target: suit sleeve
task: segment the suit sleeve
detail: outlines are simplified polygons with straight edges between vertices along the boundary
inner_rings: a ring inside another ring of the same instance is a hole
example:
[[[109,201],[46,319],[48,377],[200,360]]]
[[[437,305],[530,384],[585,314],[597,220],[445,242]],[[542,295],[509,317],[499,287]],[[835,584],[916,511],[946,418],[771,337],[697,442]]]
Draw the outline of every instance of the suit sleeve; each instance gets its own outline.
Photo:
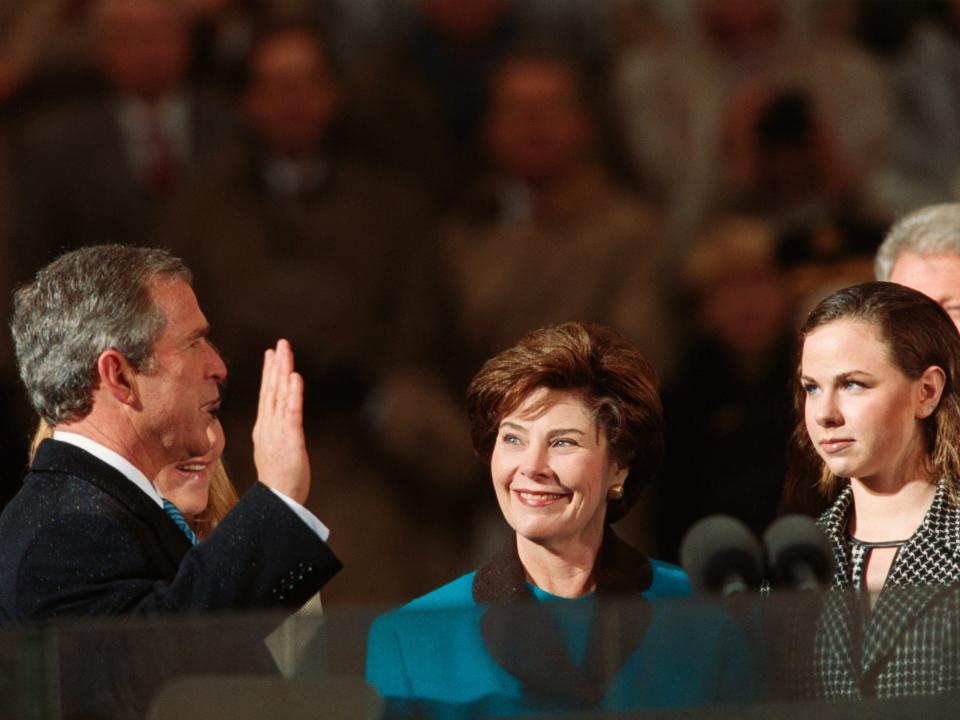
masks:
[[[250,489],[207,540],[186,553],[172,579],[160,579],[144,569],[154,567],[143,539],[143,526],[109,514],[79,512],[65,516],[36,535],[19,565],[16,593],[19,617],[41,620],[64,616],[258,609],[277,607],[298,607],[321,588],[342,566],[324,542],[263,485]],[[79,538],[83,538],[83,553],[71,553]]]

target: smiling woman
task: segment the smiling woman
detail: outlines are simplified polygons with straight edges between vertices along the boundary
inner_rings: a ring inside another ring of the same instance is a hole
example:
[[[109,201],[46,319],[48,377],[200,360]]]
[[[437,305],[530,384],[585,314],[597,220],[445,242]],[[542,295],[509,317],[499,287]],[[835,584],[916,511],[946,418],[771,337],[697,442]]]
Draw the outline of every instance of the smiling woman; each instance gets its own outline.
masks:
[[[642,354],[612,330],[594,324],[570,323],[538,330],[484,364],[466,390],[473,445],[478,455],[490,465],[493,484],[503,516],[517,536],[507,544],[521,562],[526,580],[561,597],[580,597],[597,589],[598,559],[607,526],[630,510],[639,490],[658,468],[663,454],[662,414],[655,373]],[[683,578],[679,569],[663,565],[666,576]],[[641,565],[653,567],[645,557]],[[609,542],[620,542],[608,533]]]
[[[602,538],[607,502],[621,492],[628,469],[609,459],[606,436],[598,426],[581,392],[543,389],[534,392],[517,410],[504,418],[491,456],[491,474],[499,505],[506,521],[517,532],[517,548],[522,562],[536,585],[556,595],[579,594],[580,587],[553,587],[554,578],[549,566],[542,566],[548,557],[576,557],[581,551],[586,562],[575,565],[592,571],[595,552]],[[538,547],[548,548],[548,555],[540,555]]]
[[[671,614],[658,600],[691,594],[688,579],[680,568],[648,558],[619,539],[609,526],[632,507],[640,490],[656,470],[663,456],[662,414],[655,373],[639,351],[613,330],[596,324],[575,322],[538,329],[486,362],[467,387],[467,405],[474,450],[489,466],[494,490],[505,520],[514,533],[502,549],[480,568],[376,620],[368,639],[367,678],[400,713],[430,717],[507,716],[539,709],[623,709],[731,699],[749,694],[749,681],[723,682],[743,669],[743,664],[718,662],[730,624]],[[697,636],[695,656],[681,639]],[[614,609],[607,601],[613,598],[630,601]],[[670,671],[680,663],[686,672]]]
[[[929,604],[919,590],[899,591],[899,587],[960,586],[960,336],[944,309],[921,293],[893,283],[867,283],[833,293],[812,311],[802,329],[802,350],[796,394],[799,422],[794,437],[807,461],[818,457],[821,469],[817,487],[834,502],[818,521],[829,536],[837,566],[832,587],[861,593],[863,601],[852,616],[862,631],[831,632],[828,625],[815,641],[815,665],[810,693],[831,698],[935,693],[951,690],[960,672],[956,659],[960,648],[948,638],[957,637],[958,593],[942,591],[944,602]]]

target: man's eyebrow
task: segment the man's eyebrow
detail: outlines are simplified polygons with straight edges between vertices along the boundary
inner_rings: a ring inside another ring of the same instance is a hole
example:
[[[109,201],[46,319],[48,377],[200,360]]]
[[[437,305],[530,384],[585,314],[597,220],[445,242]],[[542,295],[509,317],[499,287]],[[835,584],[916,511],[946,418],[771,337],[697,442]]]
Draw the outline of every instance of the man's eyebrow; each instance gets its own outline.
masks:
[[[210,335],[211,328],[209,324],[198,328],[188,335],[187,340],[192,341],[196,339],[208,338]]]

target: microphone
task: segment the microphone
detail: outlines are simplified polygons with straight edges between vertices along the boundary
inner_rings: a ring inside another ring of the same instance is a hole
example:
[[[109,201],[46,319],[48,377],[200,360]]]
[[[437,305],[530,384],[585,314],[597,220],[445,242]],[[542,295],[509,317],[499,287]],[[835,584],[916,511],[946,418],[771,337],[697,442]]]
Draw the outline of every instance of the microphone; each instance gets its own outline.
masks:
[[[770,525],[763,535],[773,582],[781,586],[800,591],[818,590],[829,583],[834,570],[834,560],[830,545],[824,533],[810,517],[797,514],[783,516]]]
[[[723,598],[758,588],[763,574],[764,556],[759,541],[744,523],[732,517],[723,515],[713,515],[701,519],[688,530],[681,545],[681,564],[688,574],[697,594],[718,594]]]

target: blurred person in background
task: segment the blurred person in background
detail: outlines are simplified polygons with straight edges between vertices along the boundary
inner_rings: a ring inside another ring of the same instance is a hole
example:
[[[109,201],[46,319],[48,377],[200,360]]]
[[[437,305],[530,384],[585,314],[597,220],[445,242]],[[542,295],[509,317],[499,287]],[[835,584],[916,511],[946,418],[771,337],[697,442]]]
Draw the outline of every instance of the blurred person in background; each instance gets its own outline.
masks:
[[[156,240],[179,248],[193,261],[198,277],[208,277],[210,315],[220,320],[221,344],[229,356],[242,357],[232,349],[259,345],[282,308],[289,308],[290,335],[298,344],[300,365],[315,376],[314,388],[327,404],[339,401],[354,407],[398,338],[405,272],[417,268],[419,256],[430,251],[433,230],[431,206],[402,177],[369,163],[358,155],[342,130],[342,91],[337,64],[321,32],[312,25],[286,23],[265,29],[252,45],[242,102],[246,132],[205,164],[179,195]],[[234,367],[231,374],[242,387],[249,388],[258,373],[254,363]],[[247,290],[240,298],[233,291],[237,285]],[[398,341],[416,345],[417,337]]]
[[[338,57],[363,55],[370,42],[369,36],[377,27],[379,16],[389,11],[388,4],[373,2],[357,2],[351,0],[237,0],[181,0],[193,17],[190,65],[190,77],[195,82],[224,89],[232,96],[242,91],[245,83],[246,62],[253,43],[264,29],[284,23],[302,22],[324,27]]]
[[[923,206],[955,200],[960,192],[960,145],[956,141],[955,129],[960,121],[960,6],[956,0],[940,0],[936,2],[882,4],[859,2],[858,34],[881,64],[892,88],[894,121],[889,151],[882,156],[882,168],[871,184],[871,191],[893,218]]]
[[[662,34],[649,45],[644,42],[621,49],[612,61],[612,89],[620,124],[636,166],[652,176],[669,193],[671,223],[683,237],[690,235],[707,217],[721,209],[739,189],[743,148],[732,140],[746,133],[731,132],[731,128],[748,127],[759,106],[787,89],[797,89],[807,95],[835,153],[835,161],[850,187],[859,188],[872,173],[885,150],[892,120],[887,82],[876,62],[849,38],[837,32],[820,32],[832,16],[816,7],[809,12],[815,19],[806,35],[798,33],[787,4],[779,0],[698,0],[693,3],[694,28],[689,39]]]
[[[875,271],[877,280],[886,280],[910,287],[923,293],[939,303],[960,329],[960,203],[945,203],[917,209],[899,220],[890,229],[876,256]]]
[[[258,26],[268,20],[270,5],[254,0],[184,0],[189,6],[194,18],[191,30],[191,51],[189,59],[189,72],[193,80],[222,87],[232,94],[242,86],[245,61]]]
[[[95,57],[106,84],[105,92],[92,99],[50,108],[35,119],[25,133],[21,157],[23,180],[16,277],[25,278],[61,251],[102,242],[141,243],[150,235],[160,211],[177,185],[189,175],[197,161],[230,136],[232,122],[222,103],[187,86],[185,81],[189,48],[190,18],[179,3],[162,0],[102,0],[94,7]]]
[[[22,105],[24,109],[36,105],[61,102],[66,98],[81,97],[95,91],[98,85],[92,56],[91,19],[100,0],[7,0],[0,8],[0,105]]]
[[[257,366],[248,355],[274,334],[278,317],[284,317],[284,332],[298,348],[298,368],[307,380],[306,422],[313,455],[324,457],[331,482],[312,498],[332,524],[356,529],[337,551],[353,569],[328,596],[330,601],[385,601],[402,597],[429,585],[457,565],[462,541],[451,535],[463,520],[446,502],[457,495],[462,483],[443,484],[424,476],[403,476],[384,461],[368,429],[368,417],[379,411],[370,399],[388,369],[428,354],[427,317],[419,298],[435,280],[424,273],[424,262],[434,254],[435,227],[432,208],[415,187],[400,176],[370,163],[357,152],[342,124],[343,93],[338,63],[321,31],[312,24],[291,21],[263,28],[251,46],[242,98],[245,133],[209,160],[181,190],[155,241],[176,248],[192,265],[205,292],[205,305],[218,332],[218,345],[233,362],[230,369],[233,401],[222,415],[233,450],[243,456],[248,442],[243,425],[256,401]],[[445,509],[449,526],[423,524],[421,514],[427,505]],[[384,533],[395,539],[387,549],[370,544],[370,537]],[[233,478],[242,489],[255,479],[240,472]],[[415,555],[422,560],[413,568],[406,560]]]
[[[725,141],[737,148],[731,155],[731,162],[736,164],[728,202],[732,207],[767,219],[777,231],[777,258],[786,265],[836,262],[859,256],[871,256],[880,242],[885,219],[872,212],[856,186],[852,185],[830,132],[808,93],[796,88],[788,88],[772,96],[758,96],[753,106],[728,126]]]
[[[792,293],[786,273],[777,263],[774,227],[762,220],[742,214],[716,217],[693,246],[682,277],[693,327],[678,369],[664,391],[664,410],[668,436],[665,465],[657,478],[655,514],[658,552],[667,559],[677,559],[681,540],[689,527],[701,518],[714,513],[733,515],[759,535],[777,515],[787,465],[787,447],[791,429],[789,383],[793,369]]]
[[[667,366],[669,340],[659,316],[657,271],[662,249],[658,214],[652,205],[613,173],[603,154],[602,124],[593,77],[578,58],[550,46],[531,45],[511,51],[492,73],[490,84],[490,108],[483,125],[490,170],[476,179],[445,224],[441,258],[457,316],[458,345],[465,351],[465,368],[502,349],[531,328],[573,316],[611,323],[640,346],[657,367]]]
[[[33,73],[43,51],[44,44],[49,38],[51,28],[56,27],[61,9],[61,0],[37,0],[33,2],[6,2],[0,9],[0,79],[0,105],[17,94]]]
[[[372,152],[419,180],[441,205],[448,206],[457,199],[461,186],[475,174],[482,163],[482,123],[487,107],[486,93],[490,70],[501,61],[520,33],[520,23],[515,0],[415,0],[408,15],[399,20],[390,39],[356,63],[347,81],[351,96],[350,123]]]

